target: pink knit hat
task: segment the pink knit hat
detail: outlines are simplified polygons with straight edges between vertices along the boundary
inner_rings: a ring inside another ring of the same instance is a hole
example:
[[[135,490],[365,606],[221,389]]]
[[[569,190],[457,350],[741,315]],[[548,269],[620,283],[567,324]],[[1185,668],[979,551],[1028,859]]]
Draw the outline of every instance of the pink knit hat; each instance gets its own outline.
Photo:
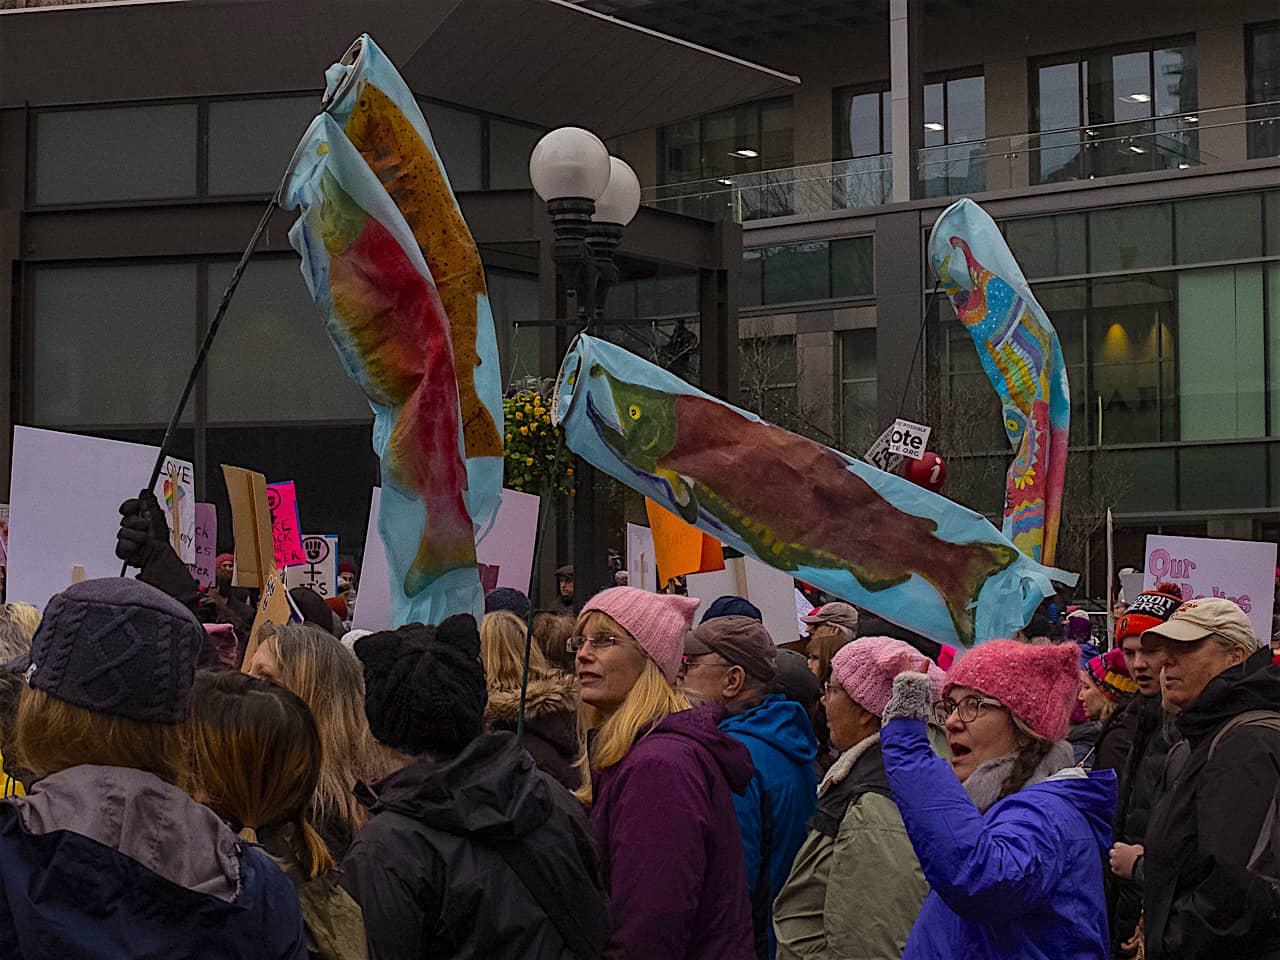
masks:
[[[967,687],[999,700],[1037,736],[1052,744],[1067,735],[1072,707],[1076,703],[1080,683],[1079,648],[1074,644],[1048,645],[1030,645],[1011,640],[993,640],[977,647],[959,659],[948,673],[943,696],[956,686]]]
[[[698,599],[674,595],[652,593],[635,587],[613,587],[595,594],[581,612],[598,611],[608,615],[629,632],[659,668],[669,682],[674,683],[680,667],[685,635],[691,628],[694,615],[700,604]]]
[[[894,678],[899,672],[910,671],[927,673],[934,689],[934,698],[938,700],[947,675],[930,660],[905,641],[881,636],[860,638],[845,645],[834,656],[831,662],[832,674],[855,702],[877,717],[882,715],[892,695]],[[909,659],[905,668],[899,666],[899,660],[905,653]]]

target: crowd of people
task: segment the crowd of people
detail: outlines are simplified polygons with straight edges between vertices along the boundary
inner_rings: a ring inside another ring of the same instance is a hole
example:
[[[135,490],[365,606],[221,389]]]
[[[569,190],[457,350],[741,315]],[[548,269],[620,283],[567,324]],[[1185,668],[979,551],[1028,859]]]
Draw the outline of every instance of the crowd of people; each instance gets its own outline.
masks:
[[[1094,650],[1087,617],[1039,618],[1018,636],[958,653],[837,599],[814,609],[801,636],[772,637],[749,600],[722,596],[697,617],[697,599],[621,586],[575,598],[571,569],[563,568],[553,610],[536,611],[518,590],[492,590],[481,623],[465,615],[378,633],[346,632],[339,611],[305,589],[293,598],[301,622],[263,627],[250,643],[251,609],[228,583],[202,594],[178,561],[150,503],[125,503],[117,551],[139,577],[76,583],[40,610],[18,602],[0,607],[0,764],[0,946],[10,956],[161,957],[731,960],[810,958],[1260,958],[1280,955],[1280,669],[1243,610],[1227,598],[1184,599],[1172,584],[1139,595],[1117,616],[1112,649]]]

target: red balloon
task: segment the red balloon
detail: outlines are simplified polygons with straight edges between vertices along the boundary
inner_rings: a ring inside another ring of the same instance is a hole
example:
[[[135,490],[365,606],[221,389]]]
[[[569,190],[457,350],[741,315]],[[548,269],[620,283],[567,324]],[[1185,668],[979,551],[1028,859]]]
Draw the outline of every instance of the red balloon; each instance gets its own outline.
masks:
[[[905,469],[905,477],[918,485],[935,492],[940,492],[946,477],[946,463],[938,454],[931,452],[926,452],[920,460],[906,460]]]

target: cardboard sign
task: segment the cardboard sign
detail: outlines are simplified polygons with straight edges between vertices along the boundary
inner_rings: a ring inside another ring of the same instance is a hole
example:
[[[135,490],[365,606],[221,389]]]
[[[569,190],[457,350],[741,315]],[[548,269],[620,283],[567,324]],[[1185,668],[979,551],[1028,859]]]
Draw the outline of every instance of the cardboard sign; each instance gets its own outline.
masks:
[[[188,567],[192,575],[204,589],[213,584],[216,576],[215,559],[217,528],[217,517],[216,504],[196,503],[194,509],[194,561]]]
[[[497,577],[490,577],[495,587],[510,587],[528,593],[531,577],[540,497],[504,488],[500,506],[492,526],[477,542],[477,558],[483,572],[485,566],[498,568]],[[378,631],[392,628],[389,573],[384,546],[377,528],[381,488],[375,487],[372,494],[359,589],[352,621],[353,628]]]
[[[882,471],[898,474],[905,457],[890,450],[890,442],[896,424],[889,427],[881,434],[864,455],[864,460]]]
[[[234,585],[258,589],[264,586],[268,573],[275,569],[270,512],[267,498],[265,478],[263,474],[223,464],[222,468],[231,506],[235,547],[235,562]]]
[[[275,564],[279,569],[302,565],[307,561],[303,547],[295,484],[290,480],[266,485],[267,503],[270,513]]]
[[[915,460],[922,459],[926,451],[928,441],[931,431],[930,427],[899,418],[889,429],[888,448],[891,453]]]
[[[306,560],[304,564],[284,570],[284,580],[289,587],[306,586],[324,598],[337,596],[338,539],[337,535],[307,535],[302,537],[302,545]]]
[[[195,565],[195,537],[196,533],[194,469],[191,463],[170,456],[165,459],[154,490],[157,499],[165,513],[170,530],[171,544],[175,552],[189,568]]]
[[[247,673],[250,669],[253,656],[261,640],[261,630],[266,623],[281,625],[288,623],[294,618],[294,609],[288,598],[288,590],[279,571],[272,569],[267,573],[257,611],[246,647],[241,670]]]
[[[85,578],[119,577],[122,568],[115,552],[121,502],[137,497],[151,473],[160,450],[156,447],[17,425],[13,434],[7,596],[43,608],[52,596],[72,584],[74,567],[82,567]]]
[[[653,592],[658,591],[655,548],[650,529],[644,526],[627,523],[627,557],[628,585]]]
[[[791,576],[753,558],[739,556],[725,561],[725,570],[706,573],[690,574],[687,578],[688,595],[701,601],[693,621],[698,623],[709,605],[720,596],[731,595],[744,597],[762,611],[764,625],[776,644],[787,643],[797,639],[797,613],[794,581]]]
[[[1152,535],[1147,536],[1142,585],[1147,591],[1164,582],[1178,584],[1184,600],[1208,597],[1223,597],[1235,601],[1250,618],[1256,637],[1264,647],[1271,638],[1277,547],[1275,543]]]

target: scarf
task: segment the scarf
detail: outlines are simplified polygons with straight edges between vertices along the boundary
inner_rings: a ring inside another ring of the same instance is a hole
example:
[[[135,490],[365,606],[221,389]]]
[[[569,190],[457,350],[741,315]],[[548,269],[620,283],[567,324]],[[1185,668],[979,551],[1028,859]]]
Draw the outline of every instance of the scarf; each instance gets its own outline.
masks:
[[[983,763],[965,780],[963,785],[970,798],[983,814],[1000,799],[1000,792],[1016,759],[1017,753],[1010,753]],[[1073,751],[1067,741],[1058,741],[1050,750],[1034,771],[1024,786],[1042,782],[1060,771],[1074,765]]]

